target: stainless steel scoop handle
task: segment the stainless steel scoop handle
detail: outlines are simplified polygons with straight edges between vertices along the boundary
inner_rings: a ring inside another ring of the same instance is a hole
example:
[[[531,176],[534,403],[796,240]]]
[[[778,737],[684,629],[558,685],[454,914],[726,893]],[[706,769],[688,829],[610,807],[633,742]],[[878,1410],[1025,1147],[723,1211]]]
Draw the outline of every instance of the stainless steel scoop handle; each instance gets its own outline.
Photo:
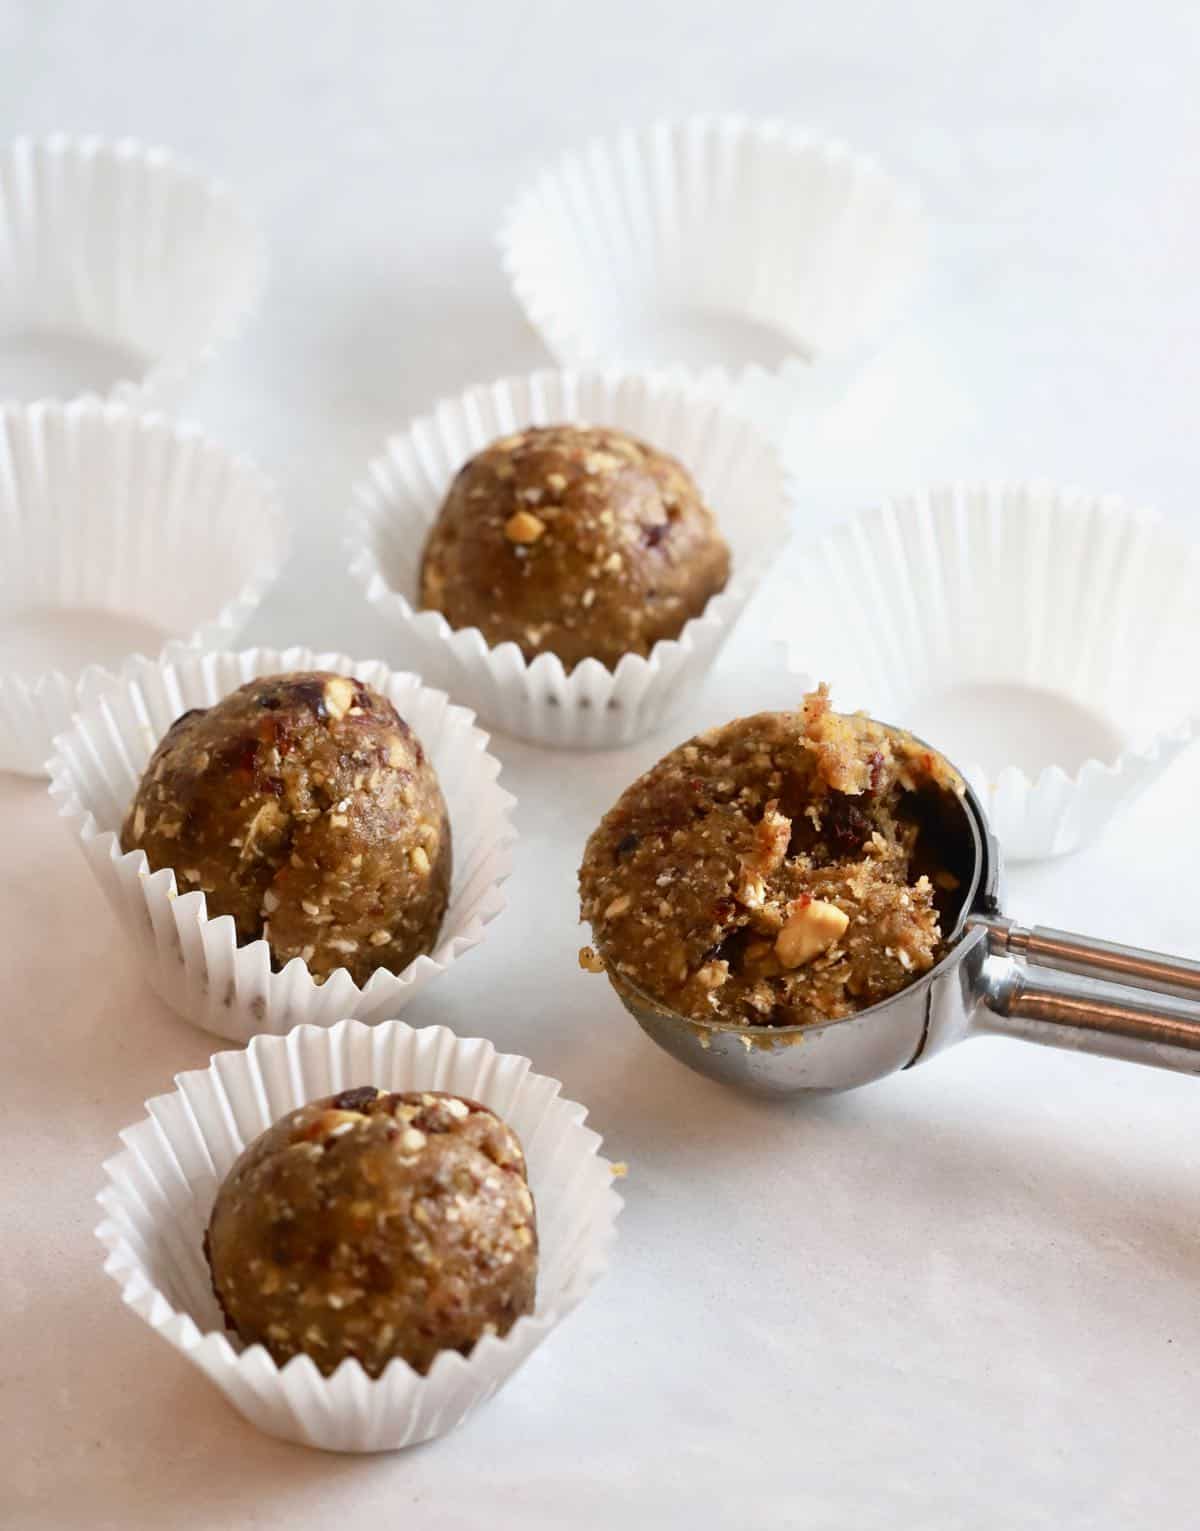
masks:
[[[973,1030],[1193,1074],[1200,1074],[1200,1007],[1183,1001],[1141,999],[1118,992],[1102,993],[1085,990],[1068,980],[1050,975],[1034,978],[1014,966],[984,990],[985,1007],[975,1017]]]
[[[1200,963],[1044,927],[1027,928],[1005,917],[974,917],[967,923],[987,929],[991,953],[1022,959],[1030,964],[1104,982],[1115,983],[1186,999],[1200,1000]]]
[[[975,1030],[1200,1075],[1200,963],[1047,929],[1025,929],[1004,918],[978,918],[969,922],[988,930],[990,952],[1033,964],[1033,971],[1014,962],[989,979],[983,991],[984,1006],[975,1018]],[[1157,999],[1119,992],[1115,985],[1165,996]],[[1073,975],[1075,981],[1054,975],[1053,969]]]

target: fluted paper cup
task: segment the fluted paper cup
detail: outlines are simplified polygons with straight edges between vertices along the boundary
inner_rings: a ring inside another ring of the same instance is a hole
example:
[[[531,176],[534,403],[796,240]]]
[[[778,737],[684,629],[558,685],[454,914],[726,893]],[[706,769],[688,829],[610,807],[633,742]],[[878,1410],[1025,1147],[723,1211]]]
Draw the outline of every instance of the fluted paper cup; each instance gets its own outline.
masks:
[[[470,388],[392,437],[355,489],[349,545],[351,567],[371,603],[393,624],[402,659],[477,711],[489,725],[535,743],[578,749],[620,747],[657,728],[694,694],[755,588],[788,537],[788,489],[774,452],[753,427],[677,376],[541,371]],[[465,461],[493,440],[533,425],[565,423],[622,427],[678,459],[692,473],[732,550],[730,583],[673,639],[656,643],[648,656],[626,654],[613,670],[588,658],[568,673],[557,656],[544,653],[529,663],[514,642],[490,647],[478,628],[453,629],[439,612],[418,609],[423,547],[451,482]]]
[[[52,739],[71,719],[79,676],[88,665],[112,666],[133,650],[156,653],[172,638],[207,645],[228,643],[240,630],[278,572],[287,553],[287,527],[274,486],[251,462],[228,452],[195,430],[94,400],[0,408],[0,769],[43,775]]]
[[[497,1053],[487,1040],[459,1038],[442,1026],[416,1030],[396,1020],[373,1028],[347,1020],[326,1031],[304,1025],[284,1037],[258,1037],[245,1052],[216,1054],[208,1069],[178,1075],[175,1092],[147,1101],[149,1116],[120,1134],[125,1148],[105,1165],[107,1182],[99,1197],[106,1217],[96,1232],[109,1253],[104,1269],[120,1285],[125,1303],[212,1380],[245,1419],[272,1436],[327,1450],[369,1453],[408,1446],[445,1433],[497,1390],[586,1295],[605,1270],[621,1204],[597,1134],[584,1126],[585,1108],[561,1097],[559,1081],[532,1072],[527,1058]],[[391,1091],[442,1090],[477,1099],[501,1116],[523,1141],[538,1220],[540,1251],[535,1308],[503,1337],[484,1336],[468,1356],[444,1351],[424,1377],[396,1359],[374,1380],[351,1358],[327,1378],[302,1354],[279,1367],[260,1344],[246,1348],[226,1329],[211,1289],[202,1240],[218,1187],[242,1148],[281,1116],[314,1099],[367,1083]]]
[[[159,148],[58,134],[43,141],[20,137],[0,154],[0,401],[102,395],[140,409],[173,407],[194,370],[235,333],[259,299],[265,268],[264,242],[226,187]]]
[[[487,736],[474,726],[473,715],[410,674],[392,671],[378,661],[357,662],[339,654],[316,654],[304,648],[200,654],[172,647],[157,662],[136,657],[117,675],[95,674],[84,678],[79,715],[57,740],[50,766],[52,795],[159,996],[183,1018],[216,1035],[241,1043],[262,1032],[280,1034],[301,1023],[328,1028],[347,1016],[374,1024],[395,1014],[420,990],[483,940],[485,928],[505,905],[500,889],[511,868],[513,798],[498,785],[499,762],[486,751]],[[121,851],[120,827],[148,759],[173,720],[189,708],[206,708],[254,677],[313,668],[352,675],[388,697],[422,743],[446,797],[453,838],[454,860],[450,900],[436,946],[397,974],[378,969],[361,988],[343,967],[317,983],[300,957],[274,972],[266,940],[238,945],[232,916],[209,917],[203,892],[179,892],[174,868],[150,872],[144,850]]]
[[[502,259],[515,295],[558,363],[570,367],[682,365],[723,375],[736,385],[765,372],[784,381],[798,402],[817,402],[843,385],[849,360],[880,335],[898,311],[923,261],[925,238],[917,199],[871,159],[835,142],[823,142],[784,122],[729,116],[697,116],[630,131],[565,156],[518,194],[504,218],[499,237]]]
[[[1007,857],[1019,860],[1055,856],[1089,843],[1116,812],[1157,778],[1200,728],[1200,604],[1200,558],[1196,546],[1154,513],[1126,508],[1117,500],[1034,484],[944,488],[895,501],[847,520],[806,553],[790,601],[784,636],[791,666],[831,681],[835,701],[912,729],[952,757],[982,801]]]

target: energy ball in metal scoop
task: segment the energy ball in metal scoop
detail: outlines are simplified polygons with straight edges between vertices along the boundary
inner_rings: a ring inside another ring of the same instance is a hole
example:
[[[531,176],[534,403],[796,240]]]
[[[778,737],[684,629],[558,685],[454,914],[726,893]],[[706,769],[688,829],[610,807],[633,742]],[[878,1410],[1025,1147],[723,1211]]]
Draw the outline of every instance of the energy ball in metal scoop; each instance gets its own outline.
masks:
[[[209,916],[232,915],[240,943],[265,938],[277,967],[299,956],[319,982],[343,966],[360,986],[380,967],[397,973],[434,945],[447,906],[451,874],[451,831],[438,779],[419,742],[388,699],[350,676],[310,671],[253,680],[208,708],[185,713],[173,723],[150,759],[121,831],[123,850],[144,849],[152,871],[173,867],[181,892],[203,890]]]
[[[327,1375],[346,1357],[356,1357],[372,1377],[398,1356],[424,1374],[442,1349],[468,1353],[484,1334],[504,1335],[534,1305],[538,1247],[535,1212],[521,1145],[512,1130],[480,1103],[440,1092],[387,1093],[365,1086],[311,1103],[285,1116],[246,1148],[220,1187],[204,1242],[215,1292],[231,1328],[247,1343],[262,1343],[279,1365],[303,1352]]]
[[[728,582],[730,552],[692,477],[679,462],[620,430],[562,425],[532,428],[493,443],[466,464],[450,488],[426,545],[421,575],[421,605],[442,612],[454,629],[477,627],[490,646],[513,641],[528,661],[546,653],[556,654],[568,671],[589,656],[613,669],[625,654],[648,655],[655,642],[675,637]]]
[[[942,905],[959,885],[960,875],[945,862],[935,827],[946,792],[956,801],[963,784],[950,765],[920,742],[860,715],[835,714],[823,686],[795,712],[761,714],[717,727],[677,748],[625,791],[588,840],[580,874],[583,916],[592,926],[596,945],[580,954],[584,966],[608,973],[618,992],[631,989],[685,1018],[734,1026],[804,1026],[846,1017],[896,993],[932,967],[943,951]]]

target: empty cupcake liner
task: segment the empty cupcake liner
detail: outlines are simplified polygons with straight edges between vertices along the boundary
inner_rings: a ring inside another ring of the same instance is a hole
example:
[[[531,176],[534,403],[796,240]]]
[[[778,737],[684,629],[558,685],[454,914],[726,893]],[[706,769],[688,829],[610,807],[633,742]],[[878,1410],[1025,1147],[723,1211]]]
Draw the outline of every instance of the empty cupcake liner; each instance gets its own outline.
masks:
[[[93,399],[64,404],[0,407],[0,769],[42,775],[53,736],[69,724],[79,675],[90,664],[114,664],[133,649],[157,652],[173,637],[206,645],[228,643],[245,623],[279,570],[287,552],[287,526],[273,484],[248,460],[232,455],[196,431]]]
[[[179,1074],[175,1092],[147,1101],[148,1117],[120,1133],[125,1149],[105,1165],[107,1183],[98,1197],[106,1215],[96,1234],[109,1252],[104,1268],[120,1286],[125,1303],[212,1380],[245,1418],[271,1436],[333,1451],[370,1452],[400,1448],[446,1433],[505,1382],[594,1285],[605,1269],[622,1201],[612,1187],[612,1166],[599,1154],[600,1136],[583,1125],[586,1109],[561,1097],[559,1081],[532,1072],[527,1058],[497,1053],[487,1040],[459,1038],[442,1026],[416,1030],[396,1020],[374,1028],[347,1020],[327,1031],[303,1025],[284,1037],[258,1037],[245,1052],[216,1054],[207,1070]],[[470,1354],[442,1353],[424,1378],[396,1359],[377,1380],[369,1378],[356,1360],[345,1360],[331,1377],[323,1376],[308,1356],[296,1356],[280,1369],[260,1344],[245,1348],[225,1327],[210,1286],[202,1239],[219,1185],[243,1147],[281,1116],[313,1099],[365,1083],[389,1090],[443,1090],[482,1101],[514,1128],[523,1143],[538,1220],[540,1251],[535,1312],[519,1319],[506,1337],[483,1337]]]
[[[1118,500],[1036,484],[941,488],[854,516],[807,552],[789,597],[784,637],[791,666],[831,681],[835,705],[865,709],[886,721],[909,727],[949,754],[971,782],[1009,859],[1036,859],[1070,851],[1092,840],[1117,810],[1155,780],[1195,735],[1200,725],[1200,688],[1194,665],[1200,646],[1200,609],[1195,600],[1200,552],[1160,517],[1125,508]]]
[[[391,438],[355,489],[349,546],[352,571],[370,600],[397,629],[399,654],[425,676],[476,710],[489,725],[535,743],[572,748],[607,748],[627,744],[659,726],[691,697],[788,533],[788,490],[773,451],[752,427],[676,375],[594,374],[542,371],[469,388]],[[453,477],[469,458],[493,440],[532,425],[563,422],[620,427],[679,459],[693,475],[732,549],[731,581],[675,639],[656,643],[648,657],[625,655],[613,670],[587,659],[567,673],[557,656],[545,653],[528,663],[513,642],[490,647],[477,627],[453,630],[439,612],[418,610],[420,568],[425,541]]]
[[[868,158],[837,142],[823,142],[782,121],[699,115],[679,121],[663,121],[567,155],[516,195],[498,233],[502,259],[516,297],[558,363],[567,366],[679,364],[722,372],[734,383],[775,375],[802,404],[837,395],[849,375],[844,363],[879,335],[898,310],[922,263],[926,239],[917,199]]]
[[[328,1028],[347,1016],[373,1024],[395,1014],[422,988],[483,939],[485,927],[505,905],[500,889],[511,868],[513,798],[498,786],[499,762],[486,751],[487,736],[474,726],[473,715],[410,674],[393,672],[378,661],[361,662],[299,648],[202,655],[174,646],[158,661],[135,657],[115,676],[96,672],[84,678],[80,711],[70,729],[55,740],[50,789],[112,908],[140,957],[154,991],[183,1018],[218,1036],[243,1043],[259,1032],[281,1034],[301,1022]],[[180,893],[173,868],[150,872],[145,851],[121,851],[120,826],[149,757],[173,720],[189,708],[205,708],[254,677],[311,668],[353,675],[389,698],[420,740],[441,781],[453,832],[454,864],[450,901],[436,946],[397,975],[380,969],[360,988],[343,968],[317,984],[299,957],[274,972],[266,940],[239,946],[231,916],[209,917],[203,892]]]
[[[173,407],[192,372],[234,334],[257,303],[265,274],[265,244],[227,188],[160,149],[125,140],[113,143],[58,134],[43,141],[20,138],[0,152],[0,400],[101,394],[141,409]]]

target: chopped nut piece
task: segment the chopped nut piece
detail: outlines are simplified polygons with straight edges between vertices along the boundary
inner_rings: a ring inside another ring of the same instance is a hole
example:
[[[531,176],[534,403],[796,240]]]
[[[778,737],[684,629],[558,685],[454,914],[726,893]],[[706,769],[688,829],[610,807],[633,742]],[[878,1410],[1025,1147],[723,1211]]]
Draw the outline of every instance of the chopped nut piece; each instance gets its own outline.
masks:
[[[762,908],[766,898],[766,885],[761,874],[754,872],[743,866],[739,874],[738,882],[735,887],[735,897],[745,907],[752,910]]]
[[[349,678],[334,675],[326,681],[323,691],[323,704],[330,717],[337,721],[343,718],[354,703],[355,693],[354,683]]]
[[[714,960],[703,965],[696,973],[695,980],[703,989],[717,989],[727,981],[729,972],[729,965],[727,961],[721,960]]]
[[[416,846],[409,852],[409,858],[414,870],[420,875],[424,875],[429,872],[431,863],[428,854],[422,846]]]
[[[542,536],[546,529],[545,522],[533,513],[525,510],[519,510],[509,517],[504,526],[505,535],[509,541],[518,544],[532,544]]]
[[[778,800],[769,800],[765,806],[762,818],[755,832],[753,857],[747,863],[753,871],[768,875],[782,865],[790,839],[792,826],[790,819],[778,812]]]
[[[585,470],[589,475],[608,474],[620,468],[621,464],[620,458],[610,452],[602,451],[595,451],[588,454],[585,459]]]
[[[630,908],[632,900],[630,895],[624,894],[615,898],[610,902],[605,910],[605,916],[610,919],[615,918],[623,914]]]
[[[362,1112],[339,1109],[328,1109],[321,1112],[304,1130],[303,1141],[315,1141],[329,1138],[366,1120]]]
[[[849,926],[849,917],[835,905],[819,899],[813,899],[804,903],[789,916],[775,941],[775,952],[780,962],[785,968],[792,969],[803,965],[836,943]]]

